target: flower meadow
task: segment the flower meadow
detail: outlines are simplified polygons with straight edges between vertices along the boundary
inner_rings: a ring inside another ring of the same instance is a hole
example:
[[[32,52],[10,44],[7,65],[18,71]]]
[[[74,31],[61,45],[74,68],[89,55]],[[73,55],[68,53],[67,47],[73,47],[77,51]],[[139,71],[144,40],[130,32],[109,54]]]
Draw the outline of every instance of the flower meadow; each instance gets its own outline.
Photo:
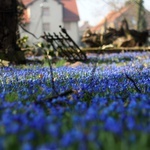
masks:
[[[54,85],[52,84],[51,79],[50,67],[46,67],[31,65],[23,67],[17,66],[1,67],[0,70],[0,149],[3,150],[149,150],[150,146],[150,52],[126,52],[128,53],[112,54],[104,54],[97,57],[96,67],[94,68],[95,60],[94,56],[90,63],[84,64],[77,67],[64,66],[60,67],[53,67],[53,75]],[[72,92],[59,96],[59,93],[63,93],[71,89]]]

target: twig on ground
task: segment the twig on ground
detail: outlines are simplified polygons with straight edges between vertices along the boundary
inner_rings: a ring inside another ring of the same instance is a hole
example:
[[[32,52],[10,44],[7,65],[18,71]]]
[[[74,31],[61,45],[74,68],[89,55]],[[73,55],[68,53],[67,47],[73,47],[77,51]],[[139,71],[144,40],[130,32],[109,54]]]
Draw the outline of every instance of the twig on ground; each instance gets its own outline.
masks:
[[[74,91],[71,89],[68,90],[61,93],[58,93],[56,89],[54,81],[53,70],[52,66],[51,61],[47,58],[50,69],[51,78],[50,79],[52,85],[52,89],[54,93],[54,95],[52,92],[52,96],[49,97],[39,101],[35,101],[35,104],[43,104],[45,102],[50,102],[54,99],[62,96],[66,96],[73,93]]]
[[[55,86],[54,80],[53,71],[52,65],[50,60],[47,58],[50,69],[51,78],[50,79],[52,85],[52,89],[55,94],[58,95],[59,95],[59,94],[56,89]]]
[[[133,84],[137,92],[142,93],[142,92],[138,87],[136,83],[132,78],[127,75],[127,73],[125,73],[126,78],[130,80]]]
[[[68,96],[68,95],[73,93],[75,92],[71,89],[66,91],[65,91],[57,95],[55,95],[51,96],[39,101],[36,101],[35,104],[42,104],[46,102],[50,102],[54,99],[59,98],[57,97]]]

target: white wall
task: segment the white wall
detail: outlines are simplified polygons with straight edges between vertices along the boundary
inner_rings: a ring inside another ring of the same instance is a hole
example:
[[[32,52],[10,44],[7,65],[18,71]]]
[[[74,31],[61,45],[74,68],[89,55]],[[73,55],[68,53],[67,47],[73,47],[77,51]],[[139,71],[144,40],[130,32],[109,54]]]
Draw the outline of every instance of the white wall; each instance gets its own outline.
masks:
[[[43,0],[39,0],[35,2],[28,7],[30,14],[30,22],[26,27],[27,30],[34,34],[38,37],[41,37],[39,36],[43,35],[43,28],[42,24],[45,23],[49,23],[50,25],[50,31],[47,32],[50,32],[52,34],[54,33],[52,32],[59,33],[60,31],[59,25],[61,25],[64,27],[66,23],[63,22],[63,9],[62,5],[54,0],[47,0],[47,2],[43,3]],[[78,26],[78,22],[70,22],[70,29],[68,30],[67,31],[72,38],[76,43],[79,43],[79,35]],[[37,43],[38,41],[42,41],[42,39],[37,40],[31,35],[27,33],[22,30],[21,31],[21,36],[27,35],[29,38],[29,43]],[[42,18],[42,7],[49,7],[50,10],[49,13],[51,15],[47,16],[43,16]]]
[[[48,0],[47,2],[43,3],[43,0],[38,0],[29,6],[28,8],[30,12],[30,22],[26,27],[26,29],[30,31],[30,32],[34,34],[38,37],[41,37],[39,36],[43,35],[43,28],[42,24],[45,23],[49,23],[50,25],[50,31],[47,32],[56,32],[56,34],[59,30],[59,25],[63,25],[62,20],[63,14],[62,5],[57,2],[53,0]],[[29,43],[33,43],[35,42],[42,41],[36,39],[31,35],[21,30],[21,36],[27,35],[29,38]],[[49,14],[51,15],[47,16],[42,16],[42,7],[49,7],[50,11]]]
[[[79,44],[79,30],[78,23],[76,22],[64,22],[64,26],[66,29],[68,33],[74,41],[78,44]],[[69,28],[67,30],[68,25],[66,24],[69,24]]]

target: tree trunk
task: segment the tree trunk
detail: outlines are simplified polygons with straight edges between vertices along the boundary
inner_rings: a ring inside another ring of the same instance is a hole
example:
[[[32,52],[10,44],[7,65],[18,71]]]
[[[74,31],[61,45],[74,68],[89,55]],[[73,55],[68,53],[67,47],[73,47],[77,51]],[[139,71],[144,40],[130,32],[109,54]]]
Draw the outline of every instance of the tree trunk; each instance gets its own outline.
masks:
[[[3,58],[8,60],[8,61],[17,63],[25,60],[24,56],[20,52],[18,53],[20,50],[16,43],[18,38],[18,15],[17,8],[18,4],[17,0],[0,0],[0,52],[5,54],[5,58]],[[21,54],[23,56],[18,56]],[[2,58],[0,58],[0,59],[4,59]]]
[[[138,13],[137,26],[137,30],[141,31],[145,30],[147,26],[145,16],[145,9],[143,5],[144,1],[143,0],[139,0],[137,1],[138,3]]]

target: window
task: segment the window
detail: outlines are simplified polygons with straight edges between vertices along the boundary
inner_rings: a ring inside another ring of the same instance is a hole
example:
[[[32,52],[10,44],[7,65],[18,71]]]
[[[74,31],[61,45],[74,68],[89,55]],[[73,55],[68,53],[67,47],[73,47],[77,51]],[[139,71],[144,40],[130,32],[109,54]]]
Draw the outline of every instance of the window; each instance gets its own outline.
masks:
[[[50,23],[43,23],[43,31],[46,32],[50,32]]]
[[[42,15],[45,16],[49,16],[50,15],[50,11],[49,7],[42,7]]]

